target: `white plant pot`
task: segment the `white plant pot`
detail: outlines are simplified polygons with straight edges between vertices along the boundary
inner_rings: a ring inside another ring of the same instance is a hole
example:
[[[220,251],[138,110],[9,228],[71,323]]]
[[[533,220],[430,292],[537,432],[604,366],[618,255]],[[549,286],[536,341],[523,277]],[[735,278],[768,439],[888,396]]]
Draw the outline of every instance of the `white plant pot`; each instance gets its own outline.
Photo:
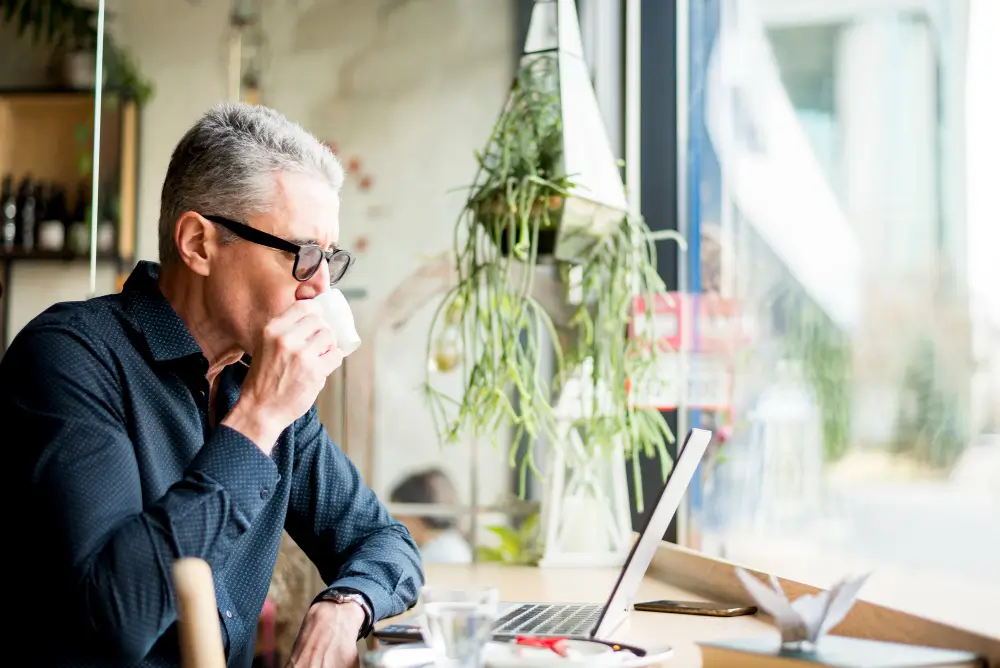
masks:
[[[94,88],[96,81],[96,54],[90,51],[80,50],[67,53],[63,59],[63,84],[74,89],[83,89]]]

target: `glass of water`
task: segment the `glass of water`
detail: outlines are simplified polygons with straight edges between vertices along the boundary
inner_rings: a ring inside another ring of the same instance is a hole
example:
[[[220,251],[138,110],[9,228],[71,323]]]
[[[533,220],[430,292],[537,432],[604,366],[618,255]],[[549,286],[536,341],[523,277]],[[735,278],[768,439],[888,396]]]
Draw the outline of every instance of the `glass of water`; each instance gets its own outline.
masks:
[[[488,588],[466,589],[450,589],[425,586],[420,591],[420,622],[422,635],[426,644],[432,649],[436,658],[436,665],[442,668],[479,668],[484,648],[491,639],[497,617],[499,594],[497,589]]]

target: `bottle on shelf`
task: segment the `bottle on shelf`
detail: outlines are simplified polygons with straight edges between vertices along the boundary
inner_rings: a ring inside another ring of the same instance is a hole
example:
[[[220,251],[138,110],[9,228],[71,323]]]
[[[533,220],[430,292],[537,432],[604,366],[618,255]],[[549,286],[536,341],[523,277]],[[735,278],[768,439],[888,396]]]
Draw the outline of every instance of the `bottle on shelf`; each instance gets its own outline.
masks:
[[[34,180],[29,173],[22,180],[18,195],[18,212],[16,236],[16,242],[26,253],[35,250],[35,238],[37,218],[37,200]]]
[[[117,220],[117,208],[114,204],[115,200],[109,188],[103,188],[99,203],[99,223],[97,229],[97,244],[98,252],[103,255],[112,255],[115,251]]]
[[[65,191],[61,185],[53,184],[48,188],[49,196],[43,200],[44,215],[40,213],[37,234],[37,245],[40,250],[52,252],[60,252],[64,250],[66,238],[66,223],[68,218]]]
[[[89,223],[90,219],[89,196],[89,189],[84,181],[78,185],[74,210],[69,219],[65,243],[68,251],[75,255],[83,255],[88,253],[90,245]]]
[[[17,199],[14,188],[14,175],[8,173],[3,178],[2,187],[0,187],[0,243],[5,252],[12,252],[16,241],[17,219]]]
[[[46,219],[49,200],[51,193],[49,184],[41,179],[35,181],[33,185],[35,201],[35,212],[34,245],[35,250],[41,250],[41,246],[39,242],[39,229],[42,222]]]

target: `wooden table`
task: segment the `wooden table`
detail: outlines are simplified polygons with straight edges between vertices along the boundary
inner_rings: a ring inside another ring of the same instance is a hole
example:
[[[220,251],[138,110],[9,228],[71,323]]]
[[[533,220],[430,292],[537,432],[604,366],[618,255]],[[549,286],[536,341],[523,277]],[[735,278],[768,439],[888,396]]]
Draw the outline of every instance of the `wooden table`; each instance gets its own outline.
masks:
[[[480,564],[471,566],[429,565],[425,568],[427,585],[463,588],[493,586],[499,589],[502,601],[519,601],[605,603],[618,575],[618,569],[570,569],[540,568]],[[629,618],[615,633],[612,639],[642,647],[667,644],[675,649],[667,664],[672,668],[694,668],[702,666],[697,641],[761,635],[776,632],[761,614],[727,618],[632,611]],[[707,599],[646,575],[637,596],[636,601],[662,599],[702,601]],[[379,626],[398,622],[403,616],[384,621]]]
[[[618,574],[618,569],[556,569],[479,564],[466,566],[427,565],[425,572],[428,585],[462,588],[492,586],[500,590],[502,601],[605,603]],[[752,616],[725,618],[632,611],[628,620],[614,634],[613,640],[640,646],[671,645],[675,651],[665,664],[669,668],[693,668],[702,666],[698,642],[778,633],[768,616],[759,612]],[[636,601],[661,599],[722,602],[742,604],[752,603],[739,580],[732,562],[705,556],[693,550],[662,542],[637,593]],[[893,609],[860,599],[832,632],[839,635],[970,651],[987,658],[991,668],[1000,668],[1000,636],[989,635]],[[819,592],[818,588],[774,574],[790,599]],[[748,567],[749,574],[762,578],[772,575]],[[384,621],[379,626],[402,620],[403,616]]]

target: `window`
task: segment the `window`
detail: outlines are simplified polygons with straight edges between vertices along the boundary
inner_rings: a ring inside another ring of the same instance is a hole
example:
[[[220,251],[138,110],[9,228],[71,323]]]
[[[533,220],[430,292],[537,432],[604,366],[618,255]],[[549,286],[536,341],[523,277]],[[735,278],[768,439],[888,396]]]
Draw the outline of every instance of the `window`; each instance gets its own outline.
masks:
[[[700,494],[692,494],[687,541],[705,552],[823,586],[857,570],[873,570],[863,597],[981,630],[997,632],[994,605],[1000,591],[1000,310],[995,296],[1000,243],[995,205],[984,210],[968,186],[996,164],[972,159],[995,134],[996,117],[974,125],[972,99],[988,85],[979,71],[978,33],[969,12],[989,3],[965,1],[725,0],[691,11],[691,108],[705,113],[691,119],[690,159],[701,200],[689,209],[690,287],[737,307],[724,357],[730,399],[724,407],[689,405],[691,421],[716,427],[720,445],[704,466]]]

